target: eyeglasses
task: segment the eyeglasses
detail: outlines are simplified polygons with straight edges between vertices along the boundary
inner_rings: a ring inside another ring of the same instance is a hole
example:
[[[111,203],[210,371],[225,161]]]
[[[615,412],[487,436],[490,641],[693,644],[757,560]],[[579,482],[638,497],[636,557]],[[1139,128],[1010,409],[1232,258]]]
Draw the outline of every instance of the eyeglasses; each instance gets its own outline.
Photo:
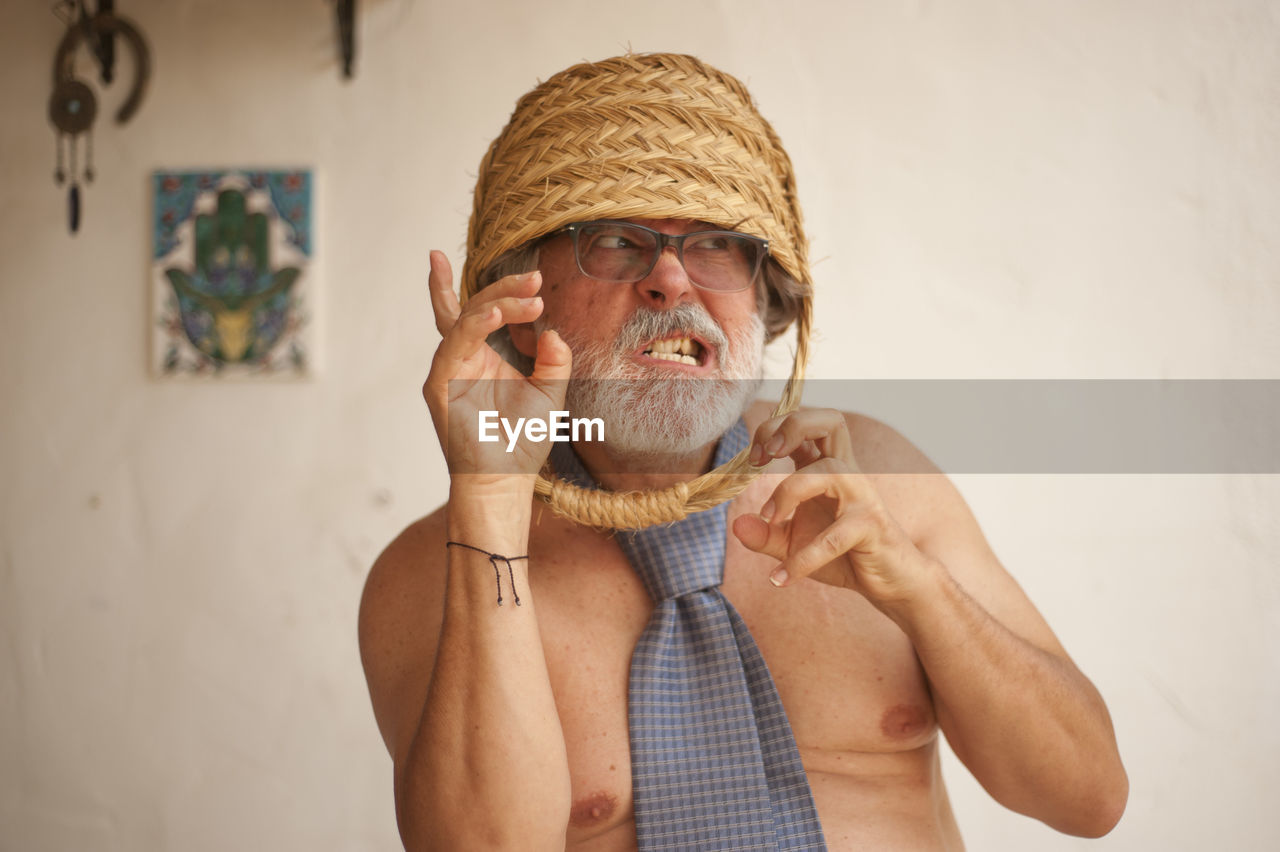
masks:
[[[596,280],[618,283],[633,283],[647,277],[668,245],[673,246],[690,281],[702,289],[720,292],[740,291],[752,286],[769,252],[768,240],[732,231],[718,230],[698,231],[680,235],[669,235],[644,226],[614,220],[601,220],[569,224],[555,233],[568,232],[572,238],[576,263],[581,273]]]

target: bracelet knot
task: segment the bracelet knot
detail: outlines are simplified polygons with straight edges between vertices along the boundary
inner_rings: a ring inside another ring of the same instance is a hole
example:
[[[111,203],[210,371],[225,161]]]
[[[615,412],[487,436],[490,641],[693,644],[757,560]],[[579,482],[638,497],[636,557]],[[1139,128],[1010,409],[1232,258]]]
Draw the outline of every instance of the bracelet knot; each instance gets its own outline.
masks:
[[[512,561],[528,560],[528,555],[518,556],[505,556],[463,543],[450,540],[446,542],[446,547],[461,547],[485,555],[494,569],[497,589],[497,603],[500,607],[503,603],[500,577],[499,562],[505,562],[507,566],[512,595],[516,605],[520,606],[521,602],[515,587],[512,565]]]

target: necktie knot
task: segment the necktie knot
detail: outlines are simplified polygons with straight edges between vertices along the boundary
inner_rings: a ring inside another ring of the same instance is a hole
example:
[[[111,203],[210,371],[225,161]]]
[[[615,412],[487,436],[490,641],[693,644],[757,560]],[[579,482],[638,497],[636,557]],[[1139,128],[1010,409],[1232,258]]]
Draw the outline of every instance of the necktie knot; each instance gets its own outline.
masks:
[[[727,503],[690,516],[680,522],[683,535],[673,537],[664,525],[637,531],[618,533],[618,543],[644,584],[651,598],[656,602],[719,586],[723,580]]]
[[[723,580],[726,529],[728,504],[722,504],[689,516],[674,524],[655,526],[636,531],[618,533],[616,540],[644,584],[651,598],[656,602],[719,586]],[[585,488],[598,487],[568,444],[553,445],[551,458],[557,473],[567,481]],[[744,422],[740,419],[719,441],[714,455],[713,467],[725,464],[749,445],[749,434]]]

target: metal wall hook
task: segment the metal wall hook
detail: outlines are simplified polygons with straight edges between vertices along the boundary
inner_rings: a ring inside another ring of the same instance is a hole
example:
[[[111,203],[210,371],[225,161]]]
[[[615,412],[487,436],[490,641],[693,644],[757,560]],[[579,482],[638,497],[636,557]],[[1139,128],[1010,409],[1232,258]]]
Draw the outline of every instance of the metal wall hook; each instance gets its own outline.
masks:
[[[74,64],[75,52],[83,41],[88,41],[95,55],[103,65],[103,79],[113,76],[113,71],[103,58],[109,54],[112,65],[114,61],[114,36],[121,36],[133,54],[134,62],[134,79],[128,95],[116,113],[115,122],[121,124],[127,122],[137,111],[145,94],[151,72],[150,53],[148,45],[136,27],[129,21],[116,15],[104,7],[92,16],[83,15],[80,21],[69,26],[58,47],[55,57],[53,72],[53,81],[55,88],[63,81],[74,79]],[[108,42],[113,45],[109,50],[103,48]]]
[[[344,79],[351,79],[353,75],[353,68],[355,56],[355,34],[356,0],[336,0],[335,6],[339,45],[342,62],[342,71]]]

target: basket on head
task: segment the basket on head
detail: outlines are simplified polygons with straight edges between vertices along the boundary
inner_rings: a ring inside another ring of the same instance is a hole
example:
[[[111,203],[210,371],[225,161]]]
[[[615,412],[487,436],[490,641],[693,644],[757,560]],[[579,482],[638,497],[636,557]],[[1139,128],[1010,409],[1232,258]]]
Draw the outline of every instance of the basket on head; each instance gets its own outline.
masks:
[[[480,166],[461,285],[463,302],[479,290],[479,275],[502,255],[573,222],[609,218],[687,219],[759,235],[769,240],[771,258],[806,290],[797,315],[797,347],[792,371],[776,413],[784,413],[798,406],[811,325],[810,280],[805,239],[791,162],[773,129],[761,115],[741,82],[693,57],[675,54],[632,54],[566,68],[521,98],[505,128],[491,145]],[[582,490],[543,472],[535,491],[560,514],[590,526],[627,529],[674,521],[717,504],[739,493],[755,474],[744,453],[714,471],[665,491],[621,493]]]

